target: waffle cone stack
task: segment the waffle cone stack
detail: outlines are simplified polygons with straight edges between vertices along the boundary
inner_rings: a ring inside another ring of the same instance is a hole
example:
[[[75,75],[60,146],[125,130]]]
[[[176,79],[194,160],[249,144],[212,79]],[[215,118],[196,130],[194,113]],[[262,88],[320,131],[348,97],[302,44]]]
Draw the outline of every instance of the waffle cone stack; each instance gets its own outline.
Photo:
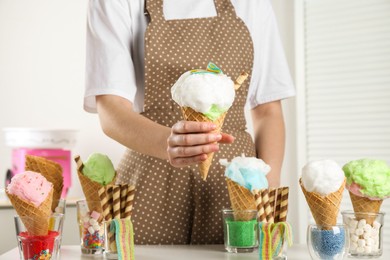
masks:
[[[181,107],[184,119],[187,121],[206,122],[210,122],[214,123],[217,127],[216,128],[213,132],[216,133],[220,133],[223,125],[226,114],[226,112],[219,117],[219,118],[214,121],[213,121],[201,113],[196,111],[189,107]],[[207,154],[207,159],[198,165],[201,177],[204,180],[206,180],[208,173],[210,167],[213,159],[214,153],[214,152]]]
[[[7,195],[26,228],[30,236],[45,236],[48,234],[49,226],[49,221],[51,214],[51,209],[53,197],[53,190],[52,188],[46,199],[42,203],[38,208],[33,204],[27,201],[20,199],[18,196],[7,193]]]
[[[235,214],[235,220],[239,220],[246,221],[250,220],[253,217],[251,213],[246,214],[245,212],[241,212],[241,211],[250,210],[256,210],[255,198],[253,194],[246,188],[227,178],[226,180],[232,209],[235,211],[240,212]]]
[[[302,180],[300,178],[300,185],[310,209],[311,212],[315,220],[316,224],[321,226],[325,229],[330,226],[336,225],[339,208],[342,198],[343,193],[345,186],[345,178],[343,183],[337,191],[330,194],[326,196],[322,196],[315,192],[309,192],[304,188],[302,184]]]
[[[101,184],[92,180],[84,175],[82,172],[83,164],[81,160],[80,156],[75,156],[75,160],[77,164],[77,171],[80,183],[84,194],[88,205],[89,211],[95,211],[102,214],[103,210],[100,201],[99,195],[98,191],[104,186]],[[115,183],[115,178],[114,178],[111,183],[106,185],[111,185]]]
[[[383,201],[384,200],[372,200],[368,198],[358,196],[350,192],[349,192],[354,211],[356,216],[358,220],[362,219],[366,219],[366,220],[368,224],[372,225],[376,218],[375,214],[379,213],[381,205]],[[373,215],[367,214],[358,214],[361,213],[373,213]]]
[[[44,176],[47,180],[53,184],[53,197],[52,201],[51,210],[54,212],[58,204],[61,197],[63,186],[63,182],[62,167],[57,163],[53,161],[45,159],[46,158],[36,156],[26,155],[25,170],[37,172]]]

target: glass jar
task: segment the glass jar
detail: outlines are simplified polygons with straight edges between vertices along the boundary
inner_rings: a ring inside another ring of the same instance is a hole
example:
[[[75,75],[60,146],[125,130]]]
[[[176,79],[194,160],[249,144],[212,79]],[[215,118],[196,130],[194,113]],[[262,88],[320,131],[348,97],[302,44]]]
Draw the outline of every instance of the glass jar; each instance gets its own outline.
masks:
[[[307,233],[307,244],[308,248],[311,258],[316,260],[327,259],[338,260],[343,259],[347,254],[349,246],[349,235],[347,226],[344,224],[337,224],[333,226],[321,226],[313,224],[308,226]]]
[[[382,255],[383,251],[383,235],[384,213],[373,213],[363,212],[343,211],[342,213],[343,223],[348,226],[350,233],[349,232],[350,240],[350,247],[348,253],[350,257],[362,257],[366,258],[371,257],[378,257]]]

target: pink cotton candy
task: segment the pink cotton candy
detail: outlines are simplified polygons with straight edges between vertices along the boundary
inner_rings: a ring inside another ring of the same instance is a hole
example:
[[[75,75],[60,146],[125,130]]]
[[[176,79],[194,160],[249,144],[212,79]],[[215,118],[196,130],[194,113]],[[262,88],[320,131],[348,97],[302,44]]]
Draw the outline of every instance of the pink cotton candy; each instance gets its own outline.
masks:
[[[11,183],[7,187],[7,192],[33,204],[38,208],[47,197],[53,187],[52,183],[48,182],[45,177],[38,173],[30,171],[27,171],[23,173],[17,174],[11,179]]]

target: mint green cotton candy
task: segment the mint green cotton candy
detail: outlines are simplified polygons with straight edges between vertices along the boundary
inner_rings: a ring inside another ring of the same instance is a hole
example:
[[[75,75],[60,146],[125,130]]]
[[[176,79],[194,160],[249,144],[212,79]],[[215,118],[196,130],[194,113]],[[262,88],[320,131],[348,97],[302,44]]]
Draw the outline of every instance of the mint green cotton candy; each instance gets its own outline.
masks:
[[[88,157],[87,161],[83,164],[84,166],[82,170],[82,173],[90,179],[102,185],[106,185],[112,181],[114,179],[115,175],[115,170],[113,165],[109,157],[103,154],[97,153],[93,153]]]
[[[361,187],[360,192],[366,196],[378,198],[383,199],[390,196],[390,169],[386,162],[381,160],[365,159],[361,159],[352,161],[343,166],[343,170],[347,179],[347,184],[348,186],[354,183],[358,184]]]
[[[223,109],[218,106],[214,104],[213,104],[209,110],[205,113],[203,114],[211,120],[214,121],[218,119],[222,114],[226,112],[226,109]]]

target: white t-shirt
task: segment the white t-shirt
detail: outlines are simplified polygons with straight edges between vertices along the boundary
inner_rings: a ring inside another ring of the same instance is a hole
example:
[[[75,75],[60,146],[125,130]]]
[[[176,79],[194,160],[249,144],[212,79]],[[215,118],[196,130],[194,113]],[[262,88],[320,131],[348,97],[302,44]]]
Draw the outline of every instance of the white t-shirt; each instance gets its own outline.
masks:
[[[120,96],[132,102],[135,111],[142,112],[144,100],[144,35],[147,24],[147,20],[144,14],[144,0],[90,0],[88,12],[86,73],[86,84],[84,100],[84,109],[89,112],[96,112],[96,96],[107,94]],[[237,14],[245,23],[250,33],[254,46],[254,58],[252,75],[247,100],[250,108],[256,107],[257,105],[294,96],[295,92],[281,42],[274,13],[269,0],[231,0]],[[166,20],[177,19],[185,19],[217,16],[213,0],[164,0],[164,16]]]

